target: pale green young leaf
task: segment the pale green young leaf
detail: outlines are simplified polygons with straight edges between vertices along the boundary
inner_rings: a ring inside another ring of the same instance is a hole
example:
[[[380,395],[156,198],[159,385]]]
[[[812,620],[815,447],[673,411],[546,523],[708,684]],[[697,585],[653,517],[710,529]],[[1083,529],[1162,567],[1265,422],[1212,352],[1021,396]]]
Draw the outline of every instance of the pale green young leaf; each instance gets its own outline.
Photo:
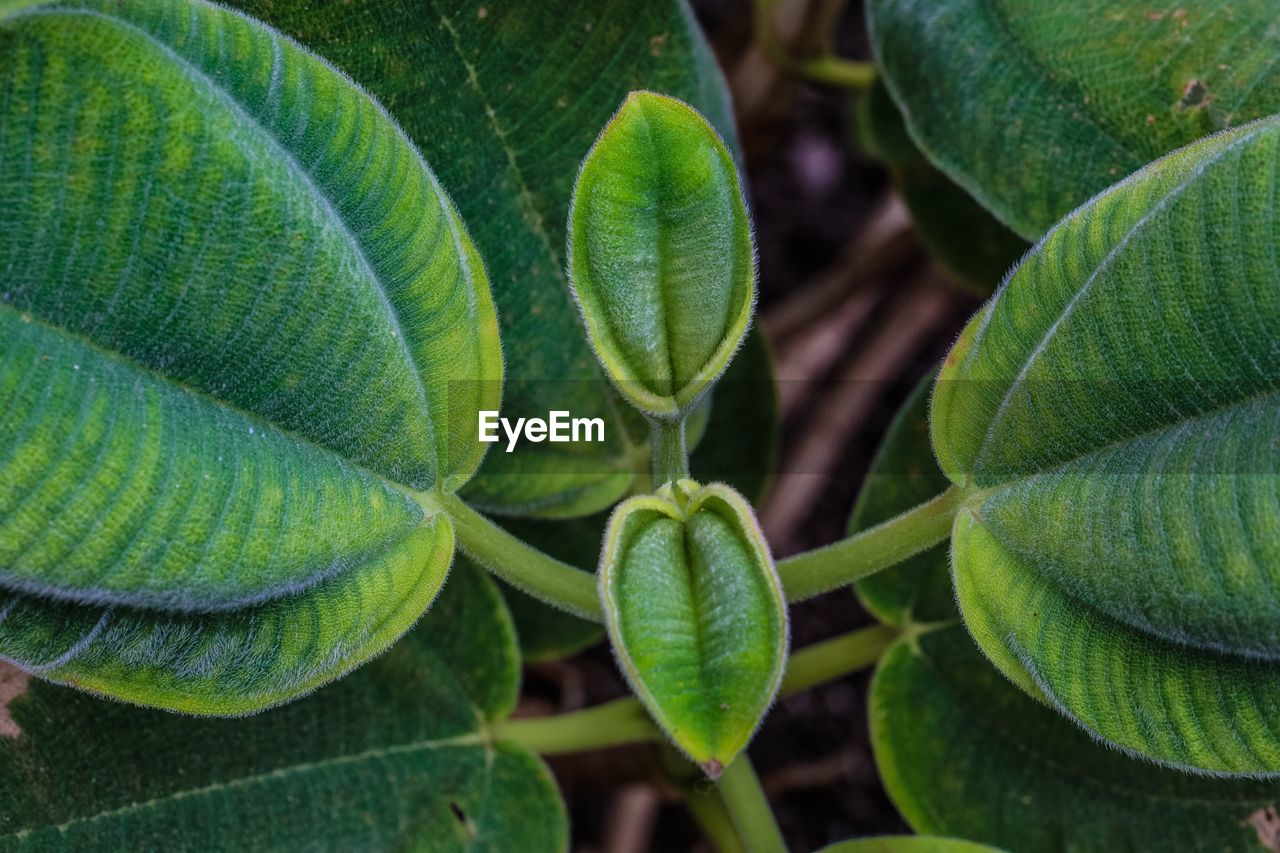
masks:
[[[630,94],[582,163],[569,216],[569,275],[590,343],[606,374],[626,400],[650,417],[672,418],[688,413],[724,370],[747,332],[755,295],[755,260],[750,225],[734,159],[716,132],[697,111],[676,99],[644,91]]]
[[[1280,155],[1280,119],[1268,119],[1183,148],[1100,196],[1051,231],[968,327],[947,359],[932,401],[932,436],[942,470],[968,493],[952,532],[953,572],[964,619],[985,652],[1012,677],[1038,690],[1082,725],[1125,750],[1178,766],[1223,773],[1280,774],[1280,447],[1275,440],[1280,404],[1280,271],[1275,248],[1280,238],[1276,161]]]
[[[911,133],[929,157],[1015,231],[1032,240],[1094,194],[1160,156],[1212,132],[1280,112],[1280,32],[1274,0],[1242,0],[1230,3],[1149,2],[1145,0],[1080,0],[1066,3],[1041,0],[871,0],[868,8],[873,47],[884,78],[906,116]]]
[[[510,620],[491,581],[480,572],[460,567],[423,623],[387,653],[358,672],[306,699],[246,720],[196,719],[110,703],[39,681],[10,681],[0,713],[9,724],[0,736],[0,848],[17,851],[82,849],[161,850],[476,850],[560,851],[567,848],[567,820],[552,778],[540,761],[521,747],[492,739],[489,728],[509,715],[518,696],[519,660]]]
[[[498,405],[501,375],[497,322],[482,265],[452,205],[414,147],[378,104],[321,59],[260,23],[202,0],[130,3],[71,0],[30,5],[0,21],[0,268],[0,599],[0,655],[47,677],[134,701],[197,713],[245,713],[292,697],[350,669],[385,648],[420,616],[441,585],[453,551],[449,522],[426,517],[412,491],[457,489],[481,462],[474,411]]]
[[[771,556],[748,503],[722,483],[703,487],[685,479],[663,487],[657,495],[632,498],[619,505],[611,517],[600,559],[599,584],[607,631],[624,675],[646,707],[679,748],[714,779],[747,744],[779,689],[788,647],[788,615]]]

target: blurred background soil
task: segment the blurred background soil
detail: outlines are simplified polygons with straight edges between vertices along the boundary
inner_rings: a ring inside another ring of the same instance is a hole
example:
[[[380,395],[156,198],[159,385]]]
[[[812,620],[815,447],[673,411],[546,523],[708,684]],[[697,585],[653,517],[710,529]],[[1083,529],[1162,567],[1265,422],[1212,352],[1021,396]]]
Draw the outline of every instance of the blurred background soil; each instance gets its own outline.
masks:
[[[943,356],[980,299],[956,285],[924,251],[883,167],[858,151],[853,124],[856,92],[799,81],[779,72],[757,47],[750,0],[690,0],[732,88],[746,167],[760,261],[759,321],[774,349],[783,417],[778,475],[759,511],[775,555],[781,557],[841,538],[857,491],[889,420],[919,379]],[[867,672],[782,701],[770,712],[749,751],[792,850],[810,850],[854,836],[908,831],[879,784],[868,744],[866,704]],[[709,850],[675,793],[663,789],[663,755],[650,747],[631,747],[552,759],[570,809],[576,848],[585,851]],[[562,662],[529,666],[525,689],[539,710],[572,710],[625,695],[608,648],[598,647]],[[773,15],[778,34],[798,54],[821,49],[819,33],[834,26],[836,52],[852,60],[870,57],[860,1],[783,0]],[[792,646],[796,649],[872,622],[851,592],[837,591],[792,608]]]

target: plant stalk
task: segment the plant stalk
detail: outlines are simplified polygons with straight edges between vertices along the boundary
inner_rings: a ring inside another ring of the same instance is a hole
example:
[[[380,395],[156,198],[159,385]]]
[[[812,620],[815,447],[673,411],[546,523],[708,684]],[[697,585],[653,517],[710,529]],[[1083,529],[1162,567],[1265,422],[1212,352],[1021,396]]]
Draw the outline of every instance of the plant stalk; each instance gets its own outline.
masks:
[[[909,558],[946,539],[965,493],[954,485],[936,497],[890,520],[833,544],[779,561],[777,567],[788,601],[800,601],[852,583]]]
[[[780,690],[782,696],[792,695],[874,665],[885,651],[900,635],[898,629],[885,625],[873,625],[809,646],[790,656]]]
[[[494,574],[530,595],[582,618],[598,622],[604,620],[594,575],[556,559],[529,545],[469,506],[455,495],[432,493],[418,496],[429,512],[433,508],[443,511],[453,522],[459,545],[466,554]]]
[[[597,749],[630,743],[662,740],[662,733],[648,716],[641,703],[632,696],[593,707],[568,713],[504,721],[495,725],[491,732],[496,738],[514,741],[539,754],[550,755]]]
[[[739,835],[751,853],[786,853],[786,844],[777,825],[770,805],[747,755],[744,751],[727,767],[717,783],[717,791],[737,830]]]
[[[686,441],[685,417],[681,416],[674,420],[658,419],[650,419],[650,441],[654,489],[667,483],[690,477]]]

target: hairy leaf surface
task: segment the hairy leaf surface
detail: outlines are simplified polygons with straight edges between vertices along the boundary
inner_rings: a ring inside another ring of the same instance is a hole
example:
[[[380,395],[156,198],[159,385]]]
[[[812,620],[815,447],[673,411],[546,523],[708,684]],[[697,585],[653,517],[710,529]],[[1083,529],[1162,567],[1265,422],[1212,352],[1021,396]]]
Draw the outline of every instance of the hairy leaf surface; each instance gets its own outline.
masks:
[[[883,162],[892,175],[898,193],[910,213],[915,229],[926,246],[960,282],[982,296],[990,295],[1028,247],[1027,243],[1011,231],[927,159],[910,138],[900,111],[893,102],[882,77],[877,77],[871,88],[857,100],[855,117],[859,146],[868,154]]]
[[[585,159],[575,187],[570,220],[569,272],[590,344],[610,380],[630,403],[652,417],[672,417],[689,411],[724,370],[746,334],[754,304],[756,270],[750,224],[733,156],[705,119],[682,101],[642,90],[628,96]]]
[[[489,271],[501,321],[507,375],[503,415],[544,417],[553,408],[607,420],[605,444],[522,444],[512,453],[492,452],[463,494],[471,504],[490,513],[561,517],[587,515],[609,507],[630,488],[647,434],[629,431],[584,338],[566,281],[566,218],[578,165],[627,92],[644,87],[679,97],[697,107],[732,144],[734,133],[727,92],[709,49],[683,0],[542,0],[536,3],[498,3],[482,0],[364,0],[327,4],[289,0],[237,0],[236,4],[283,29],[342,68],[384,102],[434,166],[468,222]]]
[[[200,720],[103,702],[67,689],[34,681],[7,706],[19,734],[0,738],[0,848],[21,851],[80,849],[253,850],[559,850],[567,848],[567,820],[550,774],[538,759],[520,747],[494,739],[489,728],[510,714],[518,694],[519,661],[510,619],[492,582],[480,572],[459,567],[424,622],[379,660],[313,696],[247,720]]]
[[[654,718],[685,753],[714,779],[746,745],[778,690],[788,647],[787,609],[770,553],[748,504],[724,484],[701,487],[686,479],[664,486],[656,495],[631,498],[618,506],[610,520],[600,560],[600,593],[611,643],[626,678]]]
[[[1056,227],[969,325],[948,358],[933,398],[932,437],[943,472],[970,492],[953,531],[954,576],[965,620],[987,654],[1010,675],[1029,683],[1092,731],[1125,749],[1176,765],[1227,773],[1280,773],[1280,446],[1275,439],[1280,421],[1280,210],[1277,197],[1280,120],[1270,119],[1190,145],[1112,189]]]
[[[480,464],[474,412],[497,404],[502,376],[496,318],[483,269],[454,208],[417,152],[382,109],[340,73],[276,32],[236,13],[198,0],[69,2],[30,4],[0,21],[0,379],[0,654],[29,670],[133,701],[201,713],[243,713],[290,697],[334,677],[383,649],[415,621],[438,591],[452,555],[448,522],[426,518],[411,491],[459,488]]]
[[[1280,32],[1274,0],[1193,3],[1102,0],[1063,3],[1040,0],[873,0],[868,5],[874,50],[889,87],[906,115],[911,133],[931,159],[1013,229],[1032,240],[1089,197],[1159,156],[1210,133],[1280,111]]]
[[[895,805],[915,831],[970,839],[1013,850],[1144,851],[1176,839],[1178,848],[1193,851],[1259,850],[1255,825],[1280,795],[1276,782],[1213,779],[1170,771],[1124,755],[1097,740],[1073,722],[1016,688],[985,660],[957,622],[945,545],[940,547],[858,583],[859,597],[883,620],[904,628],[907,636],[887,650],[873,679],[869,699],[873,750],[880,774]],[[931,459],[927,404],[930,375],[899,413],[872,467],[851,519],[853,533],[935,496],[948,483]]]

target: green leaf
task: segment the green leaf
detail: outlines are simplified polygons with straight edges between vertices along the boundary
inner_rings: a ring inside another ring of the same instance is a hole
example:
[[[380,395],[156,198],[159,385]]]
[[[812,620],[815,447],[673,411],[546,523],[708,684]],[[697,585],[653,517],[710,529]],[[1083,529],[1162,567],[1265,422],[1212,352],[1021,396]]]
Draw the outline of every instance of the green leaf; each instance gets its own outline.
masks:
[[[600,592],[610,639],[625,677],[654,718],[685,753],[714,779],[747,744],[780,686],[788,645],[787,610],[773,561],[748,503],[722,483],[703,487],[685,479],[663,487],[656,495],[632,498],[619,505],[610,519],[600,563]]]
[[[1067,718],[1024,694],[985,660],[955,620],[946,548],[940,547],[858,583],[859,596],[880,619],[904,628],[905,637],[886,652],[873,679],[869,698],[873,748],[879,772],[895,805],[915,831],[982,841],[1012,850],[1146,851],[1159,839],[1177,839],[1180,851],[1258,850],[1255,824],[1280,792],[1275,782],[1212,779],[1173,772],[1124,755],[1099,742]],[[850,528],[860,530],[932,496],[948,483],[931,459],[927,406],[930,374],[894,420],[857,503]]]
[[[958,625],[894,644],[882,660],[871,685],[870,712],[875,760],[890,796],[910,825],[918,831],[969,838],[1016,850],[1055,850],[1142,853],[1174,840],[1179,851],[1252,851],[1262,849],[1253,825],[1280,796],[1280,787],[1273,781],[1218,779],[1172,771],[1129,757],[1097,741],[1062,715],[1025,695],[987,663]],[[937,565],[945,573],[944,554]]]
[[[511,713],[518,693],[519,663],[512,627],[497,590],[484,574],[460,567],[423,623],[385,655],[343,681],[299,702],[244,720],[202,720],[106,703],[61,687],[30,681],[2,708],[18,733],[0,739],[0,846],[7,850],[121,849],[282,850],[313,849],[566,850],[567,820],[552,778],[540,761],[521,747],[492,739],[488,729]]]
[[[1280,111],[1280,30],[1275,27],[1276,8],[1272,0],[1246,0],[1225,4],[1095,0],[1065,4],[1029,0],[874,0],[868,6],[873,46],[885,80],[907,118],[912,137],[937,165],[1019,234],[1032,240],[1089,197],[1159,156],[1210,133]]]
[[[848,533],[852,535],[873,527],[935,497],[950,485],[934,461],[929,432],[928,414],[930,394],[937,374],[935,369],[922,379],[892,421],[866,475],[850,518]],[[857,582],[857,593],[864,606],[883,623],[896,626],[942,621],[956,616],[953,591],[947,569],[946,544],[941,544],[894,566]]]
[[[474,435],[474,409],[496,406],[502,372],[495,316],[482,266],[456,212],[415,149],[378,105],[332,68],[270,29],[220,7],[188,0],[133,4],[88,0],[29,7],[0,21],[0,203],[6,228],[0,243],[0,348],[0,654],[43,676],[133,701],[199,713],[243,713],[296,696],[372,657],[412,625],[440,589],[453,549],[449,523],[425,516],[412,492],[456,489],[478,467],[483,448]]]
[[[436,169],[469,224],[487,266],[499,311],[508,376],[502,405],[504,417],[545,417],[552,408],[606,420],[605,444],[522,444],[513,453],[491,452],[463,493],[469,503],[489,514],[559,517],[589,515],[613,505],[631,486],[647,434],[628,430],[585,340],[565,275],[566,216],[578,167],[602,127],[628,92],[641,87],[666,92],[696,106],[732,145],[734,129],[727,91],[710,51],[683,0],[616,0],[594,4],[557,0],[499,4],[488,0],[363,0],[319,4],[305,0],[240,0],[235,4],[273,23],[338,65],[385,103]]]
[[[984,650],[1005,672],[1121,748],[1171,764],[1224,773],[1280,773],[1280,446],[1274,441],[1280,409],[1280,269],[1274,249],[1280,237],[1276,163],[1280,150],[1280,119],[1269,119],[1198,143],[1156,163],[1092,202],[1055,228],[969,325],[948,357],[932,401],[932,438],[942,470],[968,493],[953,530],[953,571],[964,619]]]
[[[994,848],[966,841],[946,838],[915,836],[880,836],[849,840],[824,847],[819,853],[1001,853]]]
[[[713,128],[694,109],[676,99],[648,92],[631,93],[584,160],[575,189],[570,218],[569,273],[589,340],[608,377],[631,404],[649,416],[671,418],[687,413],[722,373],[742,341],[751,319],[755,289],[755,260],[749,220],[733,157]]]
[[[997,220],[968,194],[929,162],[910,138],[899,110],[893,102],[882,77],[877,77],[871,88],[856,103],[856,124],[861,147],[868,154],[882,161],[890,171],[897,191],[910,213],[915,229],[927,247],[953,275],[981,295],[989,295],[1030,246]]]

